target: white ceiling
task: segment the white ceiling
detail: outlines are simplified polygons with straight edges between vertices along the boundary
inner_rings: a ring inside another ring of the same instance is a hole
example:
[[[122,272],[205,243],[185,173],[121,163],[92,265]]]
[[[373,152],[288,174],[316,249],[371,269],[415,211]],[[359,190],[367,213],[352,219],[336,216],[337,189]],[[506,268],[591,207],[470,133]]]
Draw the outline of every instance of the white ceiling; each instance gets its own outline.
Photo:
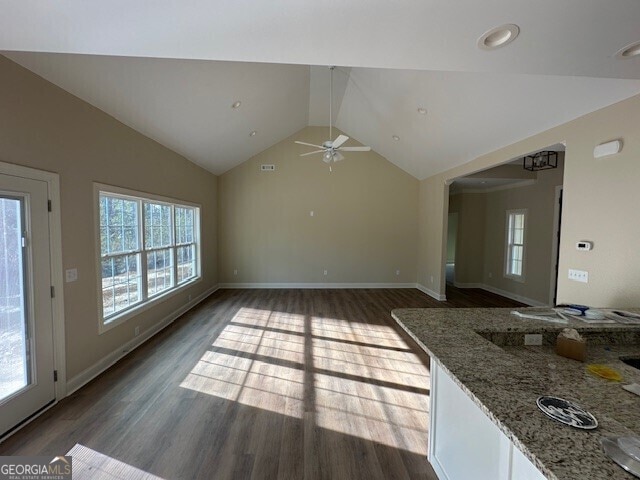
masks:
[[[45,4],[37,0],[3,3],[0,21],[0,48],[6,56],[215,173],[223,172],[308,125],[328,124],[328,69],[309,65],[342,65],[334,74],[334,117],[336,126],[418,178],[423,178],[640,92],[640,57],[619,59],[613,56],[623,46],[640,39],[640,1],[616,0],[615,5],[605,0],[495,0],[491,2],[434,0],[414,1],[351,0],[331,1],[292,0],[217,2],[197,0],[185,4],[162,0],[150,5],[139,0],[96,2],[62,0]],[[476,48],[477,38],[489,28],[511,22],[519,24],[522,33],[512,44],[491,52]],[[426,117],[415,112],[419,105],[428,109]],[[229,108],[236,99],[243,101],[239,110]]]

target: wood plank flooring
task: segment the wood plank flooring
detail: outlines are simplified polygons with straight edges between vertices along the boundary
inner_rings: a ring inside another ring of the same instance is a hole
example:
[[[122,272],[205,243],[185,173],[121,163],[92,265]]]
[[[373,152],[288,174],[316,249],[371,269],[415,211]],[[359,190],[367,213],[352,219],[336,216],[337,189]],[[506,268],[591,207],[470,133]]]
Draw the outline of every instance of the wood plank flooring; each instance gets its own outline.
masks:
[[[426,458],[429,408],[429,359],[391,319],[390,310],[403,307],[508,307],[521,305],[484,291],[448,289],[448,302],[438,302],[415,290],[221,290],[80,390],[0,444],[0,455],[60,455],[72,449],[78,458],[75,478],[254,479],[437,479]]]

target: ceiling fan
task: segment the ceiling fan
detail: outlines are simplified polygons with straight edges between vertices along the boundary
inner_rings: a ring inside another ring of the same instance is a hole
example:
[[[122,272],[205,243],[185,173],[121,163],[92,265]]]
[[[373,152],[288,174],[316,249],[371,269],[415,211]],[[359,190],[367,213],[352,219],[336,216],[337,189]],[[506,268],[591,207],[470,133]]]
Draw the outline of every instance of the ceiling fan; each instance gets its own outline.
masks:
[[[317,145],[299,141],[294,142],[298,144],[317,148],[317,150],[301,154],[301,157],[319,153],[323,153],[323,161],[329,165],[330,172],[332,163],[345,159],[341,152],[370,151],[371,146],[365,146],[343,147],[344,143],[350,139],[345,135],[340,135],[334,140],[327,140],[321,145]],[[329,137],[332,138],[332,94],[333,74],[334,66],[330,66],[330,81],[329,118]]]

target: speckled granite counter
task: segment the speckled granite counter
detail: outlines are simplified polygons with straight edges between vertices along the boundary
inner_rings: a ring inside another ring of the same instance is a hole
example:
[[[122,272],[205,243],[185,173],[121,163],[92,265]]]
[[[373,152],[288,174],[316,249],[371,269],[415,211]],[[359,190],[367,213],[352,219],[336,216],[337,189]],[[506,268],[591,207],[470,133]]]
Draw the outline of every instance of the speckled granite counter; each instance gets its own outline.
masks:
[[[640,355],[640,326],[612,324],[585,324],[576,320],[564,325],[529,319],[520,319],[510,314],[512,309],[396,309],[391,315],[430,356],[436,358],[443,368],[451,377],[548,479],[635,479],[604,454],[599,441],[602,436],[640,435],[640,397],[623,390],[620,383],[606,380],[588,373],[584,367],[589,363],[604,363],[618,370],[624,377],[623,383],[640,383],[640,371],[625,364],[617,358],[621,355]],[[585,364],[557,356],[550,347],[513,347],[513,339],[522,338],[524,333],[543,333],[546,345],[550,344],[561,329],[568,327],[575,328],[588,338],[587,359]],[[553,395],[574,401],[596,416],[600,425],[595,431],[584,431],[565,426],[545,416],[535,405],[539,395]]]

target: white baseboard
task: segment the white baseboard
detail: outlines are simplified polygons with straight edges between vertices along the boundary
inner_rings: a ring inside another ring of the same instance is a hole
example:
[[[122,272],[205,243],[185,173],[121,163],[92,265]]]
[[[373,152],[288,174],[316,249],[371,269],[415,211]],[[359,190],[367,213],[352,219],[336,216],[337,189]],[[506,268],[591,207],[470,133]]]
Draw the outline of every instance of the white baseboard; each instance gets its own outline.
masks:
[[[222,283],[219,285],[221,289],[369,289],[416,288],[416,283]]]
[[[546,306],[550,304],[516,294],[486,284],[480,283],[464,283],[454,282],[454,285],[458,288],[479,288],[498,295],[532,306],[541,307]]]
[[[463,288],[461,289],[468,288],[475,288],[484,289],[485,285],[481,283],[463,283],[454,281],[453,284],[456,288]]]
[[[172,323],[179,317],[197,305],[219,289],[219,285],[215,285],[201,294],[197,297],[168,315],[151,327],[143,332],[139,335],[106,356],[93,365],[84,370],[69,380],[66,384],[67,397],[82,387],[113,365],[118,361],[145,342],[157,333]]]
[[[435,299],[439,301],[446,301],[446,295],[444,294],[440,294],[430,289],[429,289],[423,285],[418,283],[417,283],[413,286],[417,289]]]

